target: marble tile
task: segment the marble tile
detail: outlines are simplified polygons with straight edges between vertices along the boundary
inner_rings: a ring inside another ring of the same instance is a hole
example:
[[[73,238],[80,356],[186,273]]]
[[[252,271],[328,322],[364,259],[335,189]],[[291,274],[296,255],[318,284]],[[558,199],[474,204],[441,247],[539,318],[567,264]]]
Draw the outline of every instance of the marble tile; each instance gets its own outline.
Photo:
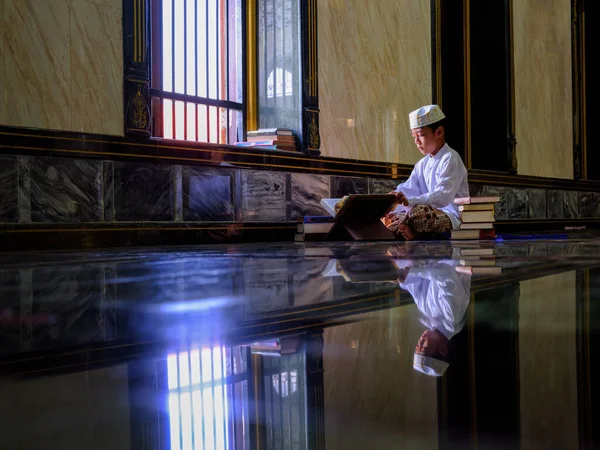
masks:
[[[51,158],[31,158],[31,217],[33,222],[95,222],[102,220],[102,190],[101,185],[102,163],[97,161]]]
[[[579,217],[584,218],[593,218],[593,204],[594,202],[593,193],[583,192],[578,193],[579,197]]]
[[[66,130],[71,129],[71,86],[70,21],[68,0],[4,0],[5,4],[4,11],[6,40],[4,53],[7,125]]]
[[[330,177],[322,175],[292,173],[288,175],[290,176],[291,201],[291,208],[290,219],[310,215],[316,216],[321,215],[329,215],[320,205],[321,198],[329,198],[330,188]]]
[[[154,164],[144,164],[124,162],[114,162],[114,187],[115,221],[173,221],[175,216],[174,205],[173,178],[173,167]]]
[[[528,191],[525,189],[518,189],[510,188],[507,193],[508,198],[507,217],[510,219],[514,219],[527,218],[528,210]]]
[[[233,170],[227,169],[206,168],[183,166],[183,221],[234,221],[234,201],[233,197],[234,185],[234,175]]]
[[[578,209],[579,202],[578,193],[573,191],[565,191],[564,193],[563,214],[565,219],[577,218],[579,213]]]
[[[523,0],[515,3],[513,10],[515,89],[514,95],[515,105],[515,125],[518,142],[517,151],[519,174],[573,179],[573,154],[572,147],[573,131],[572,108],[571,14],[570,3],[563,0],[546,0],[542,9],[538,0]]]
[[[504,219],[508,218],[507,212],[509,207],[509,197],[510,197],[508,188],[493,186],[484,186],[482,191],[482,195],[487,196],[498,196],[501,198],[500,202],[496,204],[495,209],[495,216],[496,220],[500,219]]]
[[[396,189],[398,185],[401,181],[400,180],[382,179],[369,179],[368,189],[369,188],[368,194],[386,194]]]
[[[600,193],[594,193],[593,200],[593,209],[594,217],[596,218],[600,218]]]
[[[548,219],[563,219],[564,196],[564,192],[562,191],[549,190],[547,193],[547,203]]]
[[[547,195],[545,190],[539,189],[531,189],[527,192],[529,193],[528,216],[530,218],[539,219],[547,217]]]
[[[181,222],[183,219],[183,168],[180,164],[173,167],[173,179],[174,205],[175,221]]]
[[[484,187],[483,185],[478,185],[470,184],[469,182],[469,188],[470,196],[477,197],[477,196],[481,196],[483,195]]]
[[[18,162],[17,157],[0,157],[0,222],[6,222],[13,223],[18,221]]]
[[[257,171],[243,170],[241,173],[241,215],[243,221],[282,221],[286,220],[287,203],[286,200],[286,174],[278,172]]]
[[[103,175],[102,181],[103,185],[103,190],[104,222],[113,222],[115,217],[114,200],[114,162],[110,161],[102,161]]]
[[[421,105],[431,103],[431,51],[430,2],[426,0],[386,0],[366,2],[361,0],[348,0],[347,2],[327,1],[317,2],[318,25],[319,91],[321,109],[320,120],[323,155],[374,161],[386,161],[413,164],[421,158],[411,137],[407,119],[408,113]]]
[[[339,198],[351,194],[367,194],[369,187],[369,180],[365,178],[335,177],[331,177],[331,185],[330,190],[331,198]]]
[[[19,217],[18,219],[19,223],[31,223],[31,161],[32,157],[28,156],[19,156],[18,159],[19,181],[18,192],[18,213]]]
[[[71,97],[72,119],[72,130],[76,131],[117,135],[124,135],[123,91],[123,65],[122,8],[110,6],[108,1],[95,1],[69,0],[70,16]]]

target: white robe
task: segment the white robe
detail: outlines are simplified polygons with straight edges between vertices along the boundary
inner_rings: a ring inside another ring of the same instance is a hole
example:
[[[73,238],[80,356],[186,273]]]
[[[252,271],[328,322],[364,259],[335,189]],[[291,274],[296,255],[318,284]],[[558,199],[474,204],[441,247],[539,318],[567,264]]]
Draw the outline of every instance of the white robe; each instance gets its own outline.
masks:
[[[409,208],[399,205],[394,212],[408,211],[412,206],[420,204],[428,205],[442,211],[449,216],[454,229],[458,229],[460,225],[458,206],[453,203],[454,199],[469,196],[469,190],[467,178],[467,171],[458,153],[445,144],[435,156],[426,156],[417,162],[408,180],[398,185],[396,192],[402,192],[409,201]]]
[[[412,266],[404,282],[399,286],[411,294],[421,314],[420,322],[430,330],[438,329],[448,340],[463,329],[465,321],[465,315],[470,299],[471,275],[456,272],[455,267],[459,262],[455,260],[441,261],[431,266],[418,267]]]

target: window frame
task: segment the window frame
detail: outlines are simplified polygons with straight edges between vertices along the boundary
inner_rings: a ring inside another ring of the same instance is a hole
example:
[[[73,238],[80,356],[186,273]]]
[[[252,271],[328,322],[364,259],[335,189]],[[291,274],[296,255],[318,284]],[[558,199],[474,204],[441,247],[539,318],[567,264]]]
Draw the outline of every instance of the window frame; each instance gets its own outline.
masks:
[[[161,139],[171,139],[183,142],[190,142],[202,144],[219,145],[233,144],[229,139],[229,134],[224,144],[218,135],[217,142],[211,141],[210,130],[207,123],[208,140],[199,140],[197,134],[195,139],[187,139],[187,105],[203,105],[207,107],[216,107],[218,115],[222,109],[226,109],[228,120],[233,112],[239,112],[242,116],[242,135],[240,140],[245,140],[249,124],[248,120],[256,106],[249,105],[248,100],[256,96],[251,94],[255,88],[249,79],[248,54],[256,43],[254,17],[248,14],[256,0],[241,0],[241,69],[242,102],[223,100],[168,91],[158,88],[162,85],[163,73],[163,0],[148,0],[150,8],[151,29],[149,38],[151,50],[149,56],[149,81],[148,94],[151,107],[151,137]],[[163,100],[171,100],[175,112],[175,102],[183,102],[185,106],[184,111],[184,138],[175,137],[175,129],[176,117],[173,113],[173,138],[164,138],[163,105]],[[230,17],[229,10],[229,0],[206,0],[206,5],[210,1],[223,2],[226,6],[224,15],[226,19]],[[229,52],[230,40],[227,32],[225,67],[229,67]],[[195,2],[195,9],[198,5],[197,0],[182,0],[186,6],[189,2]],[[222,89],[222,80],[218,80],[216,89]],[[229,69],[222,68],[227,80]],[[185,51],[185,65],[187,69],[187,51]],[[188,15],[184,5],[184,18]],[[211,70],[207,70],[207,79],[210,75]],[[196,113],[196,124],[198,124],[198,113]],[[185,31],[184,39],[188,40]],[[229,31],[229,23],[225,28]],[[196,23],[197,28],[202,24]],[[214,71],[214,67],[208,67]],[[174,50],[174,39],[172,45]]]

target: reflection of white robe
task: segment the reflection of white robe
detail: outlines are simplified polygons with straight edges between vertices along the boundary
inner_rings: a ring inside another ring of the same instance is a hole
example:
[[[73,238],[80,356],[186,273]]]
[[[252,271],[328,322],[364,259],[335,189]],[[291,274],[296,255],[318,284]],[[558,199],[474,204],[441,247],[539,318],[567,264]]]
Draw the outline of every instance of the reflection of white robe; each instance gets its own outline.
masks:
[[[456,272],[455,267],[459,261],[453,260],[440,262],[436,264],[423,267],[411,267],[404,283],[400,283],[400,287],[408,291],[412,296],[422,316],[420,322],[431,330],[436,329],[449,339],[462,330],[465,320],[465,315],[470,299],[471,276],[467,274],[460,274]]]
[[[454,229],[458,229],[460,223],[458,207],[452,202],[457,198],[469,196],[469,189],[467,179],[467,171],[458,153],[445,144],[435,156],[426,156],[417,162],[408,180],[398,185],[396,192],[402,192],[409,201],[409,208],[399,205],[394,212],[404,211],[418,204],[428,205],[444,212],[450,219]]]

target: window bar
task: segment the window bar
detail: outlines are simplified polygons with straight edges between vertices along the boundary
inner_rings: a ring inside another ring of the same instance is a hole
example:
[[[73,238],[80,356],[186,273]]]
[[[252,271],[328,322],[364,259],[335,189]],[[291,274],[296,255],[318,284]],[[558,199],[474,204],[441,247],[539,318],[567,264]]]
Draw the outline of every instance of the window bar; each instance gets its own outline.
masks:
[[[202,438],[202,446],[203,450],[206,450],[206,442],[205,421],[205,413],[204,408],[205,404],[204,399],[204,391],[203,368],[203,350],[205,349],[200,348],[199,360],[200,382],[200,390],[201,412]]]
[[[288,426],[288,441],[291,449],[292,447],[292,437],[293,439],[292,432],[292,400],[291,402],[292,396],[292,386],[291,370],[288,373],[288,395],[286,403]]]
[[[286,89],[287,75],[286,52],[286,43],[285,34],[287,30],[286,23],[287,6],[288,0],[282,0],[282,16],[281,14],[282,20],[281,42],[282,64],[281,63],[282,71],[282,89],[283,101],[284,107],[287,103],[287,93]]]
[[[229,13],[229,4],[230,0],[225,0],[225,24],[226,30],[225,34],[226,38],[226,55],[225,59],[226,63],[225,75],[226,95],[225,99],[230,101],[230,79],[229,75],[230,65],[230,45],[229,32],[230,34],[229,25],[230,20]],[[227,143],[229,143],[229,132],[228,135],[228,139]],[[228,120],[228,126],[231,121]],[[228,119],[229,119],[229,110],[228,112]]]
[[[210,99],[210,74],[209,70],[210,66],[209,49],[209,0],[205,0],[205,20],[204,27],[205,25],[206,49],[205,57],[206,67],[206,97]],[[211,142],[210,123],[210,107],[207,106],[206,109],[207,142]]]
[[[231,401],[232,409],[231,407],[232,421],[233,438],[232,440],[233,446],[232,444],[233,449],[237,449],[237,429],[238,429],[236,417],[237,408],[235,390],[236,392],[236,383],[232,381],[231,386]],[[230,359],[231,373],[232,377],[235,373],[234,370],[234,351],[233,347],[230,347]]]
[[[171,0],[172,13],[171,20],[171,36],[172,40],[171,44],[172,48],[171,50],[172,68],[172,91],[174,94],[175,90],[175,33],[175,0]],[[172,139],[176,139],[176,114],[175,101],[172,101]]]
[[[189,382],[190,407],[191,419],[191,433],[192,449],[196,449],[195,438],[195,425],[194,404],[192,386],[192,370],[191,355],[191,351],[188,351],[187,354],[188,360]]]
[[[187,33],[187,0],[184,0],[184,6],[183,4],[184,12],[183,16],[184,24],[184,53],[183,57],[184,67],[184,88],[183,93],[187,94],[187,48],[188,44]],[[187,116],[188,104],[184,102],[184,140],[188,140],[188,131]]]
[[[225,398],[225,391],[227,386],[226,382],[226,374],[224,360],[226,357],[226,350],[224,346],[220,346],[221,358],[221,372],[222,390],[221,388],[222,394],[222,404],[223,412],[225,412],[226,399]],[[222,413],[223,427],[224,449],[229,447],[228,443],[227,428],[227,416]]]
[[[221,69],[220,58],[221,53],[220,44],[220,10],[221,0],[215,0],[216,4],[215,3],[216,12],[215,10],[216,19],[215,23],[216,53],[215,57],[216,79],[216,98],[220,100],[220,94],[221,78],[220,73]],[[217,137],[216,143],[221,143],[220,128],[220,110],[218,107],[216,110],[216,131]]]
[[[278,369],[279,377],[278,375],[279,387],[279,424],[280,440],[279,442],[281,447],[283,447],[284,438],[283,433],[284,424],[283,423],[283,401],[284,397],[282,387],[282,379],[283,375],[281,369],[281,356],[278,360]]]
[[[278,70],[277,60],[277,0],[272,0],[272,10],[273,18],[272,22],[273,30],[272,28],[273,52],[273,56],[272,60],[273,66],[273,89],[274,87],[273,105],[276,109],[277,104],[279,103],[278,99],[277,80],[277,68]],[[273,119],[278,116],[273,115]]]
[[[194,0],[194,32],[195,64],[195,95],[197,98],[199,94],[198,89],[199,82],[198,77],[199,72],[198,41],[198,0]],[[195,107],[195,129],[196,141],[200,141],[199,134],[199,109],[197,104]]]
[[[212,410],[213,418],[212,416],[213,430],[213,445],[217,446],[216,445],[217,440],[216,417],[215,411],[216,407],[215,396],[215,379],[214,348],[214,344],[211,344],[210,350],[211,360],[211,390],[212,396],[211,394],[212,404]]]
[[[273,376],[270,360],[270,358],[265,358],[264,377],[263,377],[265,401],[265,425],[268,431],[266,436],[267,444],[267,448],[275,448],[273,440],[274,439],[273,424],[274,409],[273,402],[274,395]],[[270,420],[270,426],[268,425]]]
[[[269,58],[268,57],[268,21],[267,0],[258,0],[263,6],[263,19],[264,29],[261,34],[263,37],[263,60],[264,58],[263,68],[264,90],[264,106],[267,106],[269,101],[268,88],[268,83],[269,73],[270,69],[268,65]],[[259,124],[260,122],[260,114],[259,116]]]
[[[182,409],[181,405],[182,401],[181,378],[180,357],[180,353],[181,352],[177,351],[176,355],[177,379],[177,391],[178,405],[179,441],[181,446],[183,442],[183,435],[182,424],[183,420],[182,413]]]

